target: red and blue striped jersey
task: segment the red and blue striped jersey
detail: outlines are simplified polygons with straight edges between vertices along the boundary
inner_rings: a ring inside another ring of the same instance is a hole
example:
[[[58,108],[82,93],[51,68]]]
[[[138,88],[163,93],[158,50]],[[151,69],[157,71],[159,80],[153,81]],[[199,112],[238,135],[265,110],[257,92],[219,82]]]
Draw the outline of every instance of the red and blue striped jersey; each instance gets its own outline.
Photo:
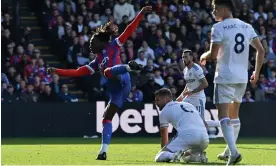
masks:
[[[87,66],[90,70],[99,71],[102,73],[103,73],[106,68],[111,67],[116,65],[121,64],[120,53],[120,48],[121,44],[117,37],[116,39],[115,39],[108,43],[102,51],[102,52],[97,54],[96,58],[92,61]]]

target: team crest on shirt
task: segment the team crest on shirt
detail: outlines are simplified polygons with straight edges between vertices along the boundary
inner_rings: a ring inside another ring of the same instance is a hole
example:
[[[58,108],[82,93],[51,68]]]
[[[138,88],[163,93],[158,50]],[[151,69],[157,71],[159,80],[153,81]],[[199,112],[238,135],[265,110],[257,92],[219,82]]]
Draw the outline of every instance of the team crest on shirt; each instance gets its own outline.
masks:
[[[189,77],[193,76],[192,75],[192,73],[189,73]]]

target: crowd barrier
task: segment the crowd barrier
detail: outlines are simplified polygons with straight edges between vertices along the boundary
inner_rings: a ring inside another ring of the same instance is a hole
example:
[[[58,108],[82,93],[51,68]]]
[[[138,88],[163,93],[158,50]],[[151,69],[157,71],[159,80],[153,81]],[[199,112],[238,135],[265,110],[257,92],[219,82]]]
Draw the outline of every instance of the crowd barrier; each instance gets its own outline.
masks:
[[[106,103],[101,101],[93,103],[37,103],[33,104],[21,103],[2,103],[2,119],[2,137],[81,137],[85,135],[100,135],[102,128],[102,117]],[[159,136],[158,119],[158,113],[153,104],[141,103],[127,103],[124,107],[113,119],[113,135],[118,137],[137,136]],[[276,137],[276,102],[257,102],[255,103],[245,103],[241,105],[240,117],[242,125],[241,126],[240,137]],[[213,119],[217,120],[217,111],[212,103],[206,103],[205,118],[208,119]],[[218,128],[217,136],[221,136],[221,132]],[[170,126],[169,131],[172,132],[172,127]]]

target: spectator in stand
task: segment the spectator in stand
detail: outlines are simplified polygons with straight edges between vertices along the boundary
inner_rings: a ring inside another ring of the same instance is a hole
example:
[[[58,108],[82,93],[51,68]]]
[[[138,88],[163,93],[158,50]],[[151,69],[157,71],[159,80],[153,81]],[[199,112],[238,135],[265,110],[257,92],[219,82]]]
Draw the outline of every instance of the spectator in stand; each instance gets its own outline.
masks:
[[[123,20],[121,24],[120,23],[118,27],[119,29],[119,33],[122,33],[125,29],[129,23],[129,19],[127,15],[124,15],[123,18]]]
[[[155,83],[156,83],[162,87],[163,87],[165,83],[164,82],[163,78],[161,76],[161,69],[157,68],[155,69],[154,70],[154,79]]]
[[[68,92],[68,86],[65,84],[64,83],[61,87],[61,92],[59,94],[60,99],[64,102],[78,102],[78,98],[77,98],[73,95],[69,93]]]
[[[106,12],[102,15],[100,17],[101,22],[104,23],[108,21],[110,17],[111,15],[112,17],[112,12],[110,8],[106,8],[105,11]]]
[[[153,62],[153,60],[152,59],[148,59],[147,61],[147,65],[144,67],[143,72],[148,73],[152,73],[154,69]]]
[[[263,66],[263,71],[262,71],[267,79],[268,78],[271,76],[271,71],[275,66],[275,61],[273,60],[268,60],[266,64],[264,65]]]
[[[11,31],[13,27],[12,26],[11,18],[9,13],[5,13],[4,15],[4,19],[2,23],[3,28],[5,29],[9,29]]]
[[[145,54],[144,51],[140,51],[138,54],[138,58],[134,60],[136,61],[135,62],[143,66],[144,68],[147,64],[147,58],[145,58]]]
[[[1,88],[1,99],[3,102],[3,94],[6,93],[8,84],[3,82],[0,84],[2,85]]]
[[[5,73],[1,73],[1,82],[4,83],[9,84],[9,81]]]
[[[20,44],[24,46],[25,48],[30,41],[31,37],[31,28],[29,27],[23,27],[21,28],[20,39]]]
[[[58,9],[60,12],[64,12],[65,8],[66,5],[70,6],[73,12],[75,13],[76,11],[76,4],[71,0],[63,0],[62,2],[58,3]]]
[[[141,91],[137,89],[135,84],[132,84],[131,91],[127,100],[127,101],[132,102],[142,102],[143,100],[143,95],[142,91]]]
[[[18,93],[21,94],[25,93],[27,90],[26,82],[23,80],[20,81],[20,86],[18,90]]]
[[[30,64],[31,63],[31,59],[29,55],[25,54],[23,54],[22,58],[21,58],[19,63],[16,65],[16,69],[18,72],[23,74],[26,66]],[[32,58],[35,59],[35,57]]]
[[[80,16],[77,16],[77,23],[76,23],[72,26],[72,30],[77,32],[78,34],[83,33],[84,29],[84,28],[86,25],[84,23],[84,19],[82,15],[78,15]]]
[[[17,54],[13,55],[11,58],[10,64],[11,63],[13,65],[15,65],[21,62],[22,58],[25,53],[24,52],[24,48],[20,45],[18,46],[17,47]],[[27,57],[28,61],[30,61],[30,58],[28,54]]]
[[[6,77],[7,75],[8,80],[13,80],[14,76],[15,78],[16,71],[14,67],[12,66],[11,65],[8,69],[7,73]]]
[[[174,84],[174,80],[173,77],[169,76],[168,76],[166,80],[166,85],[165,83],[164,88],[169,88],[169,89],[175,86]]]
[[[32,56],[31,63],[25,67],[24,72],[24,80],[29,83],[33,83],[34,79],[33,81],[35,75],[37,74],[39,70],[38,71],[37,60],[34,56],[33,58]]]
[[[2,33],[1,40],[2,44],[1,42],[1,47],[3,50],[3,52],[7,52],[9,50],[5,48],[7,47],[6,46],[11,43],[13,42],[11,38],[11,34],[9,29],[4,29]]]
[[[124,14],[125,15],[128,16],[129,21],[132,21],[135,17],[135,15],[134,6],[126,2],[126,0],[119,0],[119,3],[114,6],[113,16],[114,16],[115,21],[118,25],[122,23],[123,19]]]
[[[49,17],[50,21],[49,22],[49,27],[48,27],[50,30],[56,25],[58,16],[60,16],[60,14],[58,10],[57,9],[53,9],[52,14],[53,15]]]
[[[251,92],[248,90],[247,90],[243,99],[242,102],[256,102],[252,99],[251,95]]]
[[[177,92],[176,96],[179,96],[182,92],[185,87],[185,83],[184,79],[179,79],[177,82],[176,88]]]
[[[35,91],[38,95],[40,93],[40,89],[41,79],[39,76],[35,76],[34,79],[33,85],[34,89],[34,93]]]
[[[40,77],[42,81],[43,80],[47,77],[47,75],[46,66],[43,59],[41,58],[39,58],[38,61],[37,65],[38,67],[38,73],[36,75]]]
[[[133,42],[131,40],[127,40],[126,45],[126,54],[128,55],[128,59],[129,61],[134,59],[135,56],[134,53],[135,55],[134,50]]]
[[[9,85],[8,84],[6,93],[4,92],[2,100],[2,102],[13,103],[19,101],[19,97],[14,93],[14,89],[12,85]]]
[[[147,42],[145,39],[142,43],[142,45],[139,49],[138,52],[143,51],[144,51],[145,57],[145,58],[155,60],[154,52],[152,48],[149,47]]]
[[[64,21],[63,17],[59,15],[60,16],[57,16],[56,24],[54,25],[52,29],[53,37],[55,40],[60,40],[65,33]]]
[[[259,84],[255,84],[251,85],[251,86],[254,91],[255,97],[254,96],[256,102],[257,101],[265,101],[265,87],[266,79],[264,75],[262,74],[260,75],[260,79],[258,83]]]
[[[53,75],[53,80],[50,84],[50,85],[52,92],[52,93],[59,94],[61,91],[59,80],[59,76],[56,74]]]
[[[31,57],[33,55],[34,45],[31,43],[29,43],[27,47],[27,50],[24,52]]]
[[[264,8],[263,5],[260,4],[258,7],[258,8],[257,12],[255,12],[254,16],[256,20],[261,16],[266,20],[267,20],[267,13],[264,12]]]
[[[272,68],[274,69],[271,69],[271,74],[270,76],[265,83],[265,91],[266,99],[269,100],[276,100],[276,68]]]
[[[161,22],[160,17],[157,15],[155,10],[153,10],[152,13],[148,14],[147,19],[147,20],[150,24],[155,23],[157,25],[159,25]]]
[[[21,74],[17,73],[14,78],[14,82],[13,80],[12,84],[16,92],[18,92],[20,89],[20,82],[22,81]]]
[[[152,102],[153,100],[153,95],[156,90],[160,89],[161,85],[160,87],[157,83],[156,84],[153,77],[151,76],[150,76],[147,83],[142,87],[142,89],[144,101],[144,102],[148,103],[146,102]]]
[[[103,24],[100,19],[100,17],[98,13],[94,13],[93,18],[94,19],[90,21],[89,24],[90,29],[95,30],[96,28],[97,27]]]
[[[73,65],[73,54],[72,56],[73,52],[73,48],[78,45],[79,39],[76,35],[74,38],[73,36],[73,40],[72,45],[69,46],[67,53],[67,61],[68,61],[70,65]]]
[[[171,87],[170,89],[172,93],[172,96],[173,100],[176,100],[177,95],[176,97],[177,92],[176,87]]]
[[[166,47],[166,43],[165,39],[161,38],[159,41],[159,45],[155,50],[155,57],[157,58],[161,56],[164,56],[165,55],[167,51]]]
[[[44,87],[44,92],[40,94],[39,101],[40,102],[61,102],[61,101],[56,94],[52,93],[52,92],[51,88],[49,84],[46,84]]]
[[[38,101],[38,97],[39,97],[37,93],[34,92],[34,88],[32,84],[28,84],[27,86],[27,90],[26,92],[22,92],[21,95],[22,100],[25,102],[29,103],[36,102]]]
[[[40,55],[40,50],[36,48],[33,50],[32,58],[33,57],[34,57],[38,60],[39,59],[41,54]]]
[[[87,41],[86,43],[83,35],[80,35],[79,38],[79,43],[73,47],[72,55],[73,63],[75,66],[76,67],[81,66],[88,62],[89,62],[89,58],[88,60],[89,54],[89,47]]]

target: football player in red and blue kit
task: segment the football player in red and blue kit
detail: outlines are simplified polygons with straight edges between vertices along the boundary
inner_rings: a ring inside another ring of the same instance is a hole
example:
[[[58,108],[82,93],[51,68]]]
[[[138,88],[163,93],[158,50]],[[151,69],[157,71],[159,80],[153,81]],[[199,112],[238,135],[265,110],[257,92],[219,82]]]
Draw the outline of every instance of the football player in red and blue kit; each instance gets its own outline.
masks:
[[[137,64],[135,61],[130,61],[127,65],[121,64],[120,55],[120,48],[126,41],[136,29],[143,16],[143,14],[152,10],[152,6],[147,6],[142,8],[142,9],[133,21],[127,26],[125,30],[120,36],[113,40],[111,40],[111,36],[118,31],[118,27],[109,22],[97,29],[97,30],[93,35],[90,41],[90,48],[91,52],[97,55],[96,57],[89,65],[83,66],[77,69],[66,69],[48,68],[48,73],[55,73],[61,76],[75,77],[82,76],[95,73],[97,70],[102,74],[101,85],[107,85],[108,90],[109,94],[109,102],[107,106],[104,114],[103,119],[102,143],[100,151],[97,158],[99,160],[106,160],[107,156],[106,154],[111,137],[112,133],[112,121],[113,117],[118,110],[122,107],[124,102],[130,93],[131,87],[129,71],[137,71],[142,69],[142,66]]]

